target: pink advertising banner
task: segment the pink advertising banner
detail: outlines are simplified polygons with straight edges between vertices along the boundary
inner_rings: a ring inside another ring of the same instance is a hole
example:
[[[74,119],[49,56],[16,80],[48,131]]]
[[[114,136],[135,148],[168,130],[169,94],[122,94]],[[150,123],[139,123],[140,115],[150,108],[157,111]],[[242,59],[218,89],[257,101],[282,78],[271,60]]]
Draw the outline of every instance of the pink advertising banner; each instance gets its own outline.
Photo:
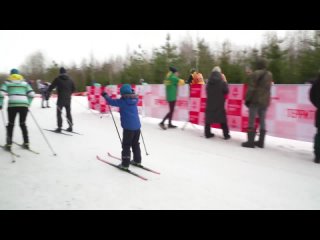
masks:
[[[105,87],[103,86],[99,87],[91,86],[87,86],[87,95],[89,104],[89,108],[95,110],[99,111],[101,113],[105,113],[109,112],[109,108],[107,103],[103,97],[101,95],[103,91],[107,92],[110,97],[114,99],[116,99],[120,98],[120,89],[122,85],[110,85]],[[143,86],[133,85],[131,85],[132,89],[134,89],[135,93],[138,94],[139,98],[138,108],[139,114],[143,114],[143,91],[141,90]],[[112,107],[110,106],[112,111],[119,111],[118,107]]]
[[[268,135],[273,136],[297,140],[312,142],[316,130],[314,126],[315,113],[316,109],[312,105],[309,100],[309,95],[310,85],[272,85],[271,103],[268,109],[266,120]],[[203,126],[205,121],[206,97],[206,92],[205,85],[192,85],[190,89],[188,85],[178,87],[178,95],[173,120],[180,121],[184,121]],[[165,87],[163,84],[155,85],[132,85],[132,87],[139,96],[139,113],[143,116],[162,119],[169,111],[169,107],[166,98]],[[229,93],[226,97],[226,109],[229,127],[233,131],[237,131],[246,132],[248,121],[248,110],[244,103],[246,88],[245,84],[229,84]],[[106,87],[87,87],[87,94],[90,108],[104,113],[110,111],[105,101],[101,96],[103,89],[113,98],[120,98],[120,84]],[[259,119],[256,119],[256,128],[259,124]],[[212,127],[221,127],[217,124],[213,124]],[[118,111],[118,108],[112,108],[113,111]]]
[[[158,119],[164,118],[169,111],[169,106],[166,100],[166,95],[165,88],[163,84],[159,85],[146,85],[148,87],[144,96],[144,109],[146,117],[160,118]],[[178,92],[177,99],[175,109],[173,117],[173,120],[180,121],[188,121],[189,117],[189,108],[188,110],[189,102],[188,104],[189,98],[189,91],[188,86],[178,86]]]
[[[311,142],[316,131],[314,126],[315,114],[316,108],[309,102],[309,95],[310,85],[273,85],[271,93],[271,103],[267,111],[266,122],[268,135],[278,137]],[[248,109],[244,104],[246,90],[246,86],[242,84],[229,84],[229,93],[226,97],[226,108],[228,123],[230,130],[237,131],[246,132],[248,124]],[[205,117],[205,108],[206,102],[205,85],[196,85],[191,86],[190,111],[190,122],[199,125],[204,125]],[[212,127],[216,128],[220,128],[219,124],[213,124]],[[256,127],[260,126],[258,117],[256,120]]]
[[[316,129],[314,125],[316,108],[309,102],[309,95],[310,85],[274,85],[272,91],[272,99],[271,104],[268,110],[266,119],[268,134],[273,136],[291,139],[306,141],[312,142]]]

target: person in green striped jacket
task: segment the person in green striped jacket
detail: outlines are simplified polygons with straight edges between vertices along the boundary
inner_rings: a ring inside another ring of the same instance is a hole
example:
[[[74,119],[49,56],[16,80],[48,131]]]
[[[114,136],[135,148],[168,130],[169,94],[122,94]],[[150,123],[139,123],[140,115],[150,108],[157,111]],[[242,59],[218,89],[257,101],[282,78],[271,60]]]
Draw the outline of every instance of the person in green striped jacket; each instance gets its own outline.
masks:
[[[17,114],[18,112],[20,116],[19,120],[21,131],[22,129],[23,141],[24,141],[23,146],[24,148],[29,149],[29,141],[28,132],[26,124],[26,120],[28,112],[28,109],[32,101],[34,96],[34,92],[30,85],[25,81],[22,75],[20,75],[18,69],[12,69],[8,78],[2,85],[0,89],[0,110],[2,110],[4,97],[6,94],[9,98],[8,103],[8,116],[7,135],[5,148],[7,151],[11,151],[12,142],[12,138],[15,120]]]

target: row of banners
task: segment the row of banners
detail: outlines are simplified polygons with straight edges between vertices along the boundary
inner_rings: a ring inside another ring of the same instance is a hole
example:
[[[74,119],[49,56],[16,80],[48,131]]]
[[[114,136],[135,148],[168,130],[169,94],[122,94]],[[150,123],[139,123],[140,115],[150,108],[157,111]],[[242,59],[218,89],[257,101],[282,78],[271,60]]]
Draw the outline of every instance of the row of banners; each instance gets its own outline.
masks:
[[[267,112],[266,120],[268,135],[278,137],[311,142],[316,131],[314,124],[315,114],[316,108],[309,102],[309,95],[310,85],[273,85],[271,96],[272,100]],[[178,87],[178,95],[173,120],[182,121],[204,126],[206,103],[206,85],[191,85],[190,90],[188,85]],[[138,105],[139,113],[143,116],[162,119],[168,113],[169,109],[166,99],[165,85],[132,85],[132,87],[139,96],[139,103]],[[248,109],[244,104],[246,88],[245,84],[229,84],[229,93],[226,97],[226,107],[228,123],[230,130],[237,131],[246,132],[248,121]],[[120,98],[120,89],[121,85],[114,85],[105,87],[87,87],[87,94],[90,108],[105,113],[109,111],[109,107],[101,96],[102,91],[106,91],[112,98]],[[213,123],[212,127],[218,128],[220,126]],[[111,107],[112,111],[118,111],[116,107]],[[258,126],[259,120],[256,121]]]

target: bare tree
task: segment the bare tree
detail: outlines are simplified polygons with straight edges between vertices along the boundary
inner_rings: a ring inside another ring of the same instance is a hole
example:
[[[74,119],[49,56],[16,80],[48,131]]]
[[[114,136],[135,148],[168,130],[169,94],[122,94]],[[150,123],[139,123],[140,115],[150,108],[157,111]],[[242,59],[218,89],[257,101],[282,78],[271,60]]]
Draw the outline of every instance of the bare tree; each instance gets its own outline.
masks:
[[[179,50],[181,58],[185,61],[185,63],[189,65],[193,65],[195,61],[195,55],[194,44],[191,37],[189,35],[189,37],[182,41],[179,45]]]
[[[27,57],[25,61],[20,67],[21,71],[27,78],[34,79],[43,79],[43,78],[45,74],[45,58],[42,52],[41,51],[37,51],[39,52],[36,52]]]

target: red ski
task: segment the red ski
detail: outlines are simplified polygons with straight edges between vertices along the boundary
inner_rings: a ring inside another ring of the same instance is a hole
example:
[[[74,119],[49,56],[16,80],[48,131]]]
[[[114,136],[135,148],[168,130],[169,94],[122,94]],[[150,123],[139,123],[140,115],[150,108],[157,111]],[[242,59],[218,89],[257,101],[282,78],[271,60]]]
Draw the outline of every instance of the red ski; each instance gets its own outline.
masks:
[[[122,171],[126,172],[139,178],[143,180],[148,180],[148,179],[128,169],[124,169],[119,167],[119,166],[108,161],[99,157],[100,156],[96,156],[98,160],[105,163],[109,165],[117,168]]]
[[[145,170],[156,174],[161,174],[158,172],[153,170],[142,165],[137,165],[131,162],[129,163],[134,166]],[[108,152],[108,156],[115,159],[122,161],[121,158],[115,156]]]

